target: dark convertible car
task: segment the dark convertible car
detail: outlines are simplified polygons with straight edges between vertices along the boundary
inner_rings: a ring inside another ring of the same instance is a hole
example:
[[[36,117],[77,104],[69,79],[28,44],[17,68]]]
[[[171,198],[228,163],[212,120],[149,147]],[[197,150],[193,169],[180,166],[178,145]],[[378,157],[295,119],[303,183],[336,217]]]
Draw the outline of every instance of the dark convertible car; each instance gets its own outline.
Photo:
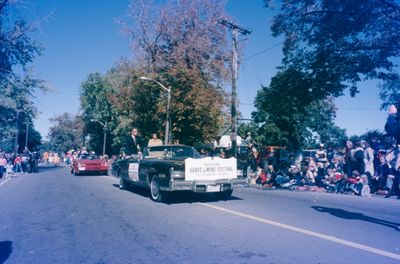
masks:
[[[150,189],[151,197],[154,201],[160,202],[165,200],[170,193],[176,191],[190,191],[202,193],[215,193],[222,199],[226,199],[230,197],[233,191],[234,185],[242,185],[247,182],[241,176],[241,171],[237,169],[237,162],[235,158],[224,159],[217,157],[208,157],[202,158],[194,148],[183,145],[161,145],[146,148],[143,153],[143,158],[135,157],[115,161],[112,165],[112,174],[120,179],[119,188],[124,189],[130,184]]]

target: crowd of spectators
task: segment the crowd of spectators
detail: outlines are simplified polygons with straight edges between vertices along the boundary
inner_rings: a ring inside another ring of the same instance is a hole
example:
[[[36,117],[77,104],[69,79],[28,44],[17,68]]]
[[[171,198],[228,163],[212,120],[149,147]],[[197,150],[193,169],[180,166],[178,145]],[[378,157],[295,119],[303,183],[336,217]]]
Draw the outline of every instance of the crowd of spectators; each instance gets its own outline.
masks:
[[[0,178],[5,178],[9,177],[13,174],[21,174],[35,172],[37,168],[38,158],[35,153],[30,152],[26,147],[23,152],[18,154],[14,153],[10,153],[0,150]]]
[[[384,148],[376,141],[369,143],[365,141],[359,141],[355,142],[347,141],[345,146],[340,149],[325,149],[324,145],[320,144],[318,150],[309,153],[313,155],[301,155],[297,158],[290,154],[285,166],[276,162],[276,151],[267,151],[262,154],[257,147],[252,147],[248,160],[247,176],[251,184],[272,188],[285,188],[295,190],[306,190],[344,194],[353,194],[368,197],[372,194],[384,195],[388,197],[396,194],[400,200],[399,183],[391,164],[394,158],[393,150]]]

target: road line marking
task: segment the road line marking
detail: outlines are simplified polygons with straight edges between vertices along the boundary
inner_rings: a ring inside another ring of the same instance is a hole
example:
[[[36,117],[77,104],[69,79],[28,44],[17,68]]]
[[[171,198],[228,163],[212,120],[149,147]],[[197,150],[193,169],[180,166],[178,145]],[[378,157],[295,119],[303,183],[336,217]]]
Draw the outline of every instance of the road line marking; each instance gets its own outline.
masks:
[[[0,182],[0,186],[4,184],[10,180],[12,179],[10,178],[8,178],[8,179],[1,183]]]
[[[200,203],[201,205],[217,210],[242,217],[252,220],[271,225],[292,231],[311,236],[343,245],[366,251],[375,254],[395,259],[400,261],[400,255],[361,244],[327,235],[300,228],[293,226],[258,217],[243,213],[228,209],[213,205],[210,204]]]

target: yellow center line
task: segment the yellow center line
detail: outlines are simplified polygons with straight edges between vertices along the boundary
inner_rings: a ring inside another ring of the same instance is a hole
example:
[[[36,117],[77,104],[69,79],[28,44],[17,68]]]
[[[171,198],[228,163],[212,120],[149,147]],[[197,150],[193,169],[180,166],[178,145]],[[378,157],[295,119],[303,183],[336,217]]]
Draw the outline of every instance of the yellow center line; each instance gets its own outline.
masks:
[[[319,233],[289,225],[262,218],[243,213],[236,211],[224,208],[210,204],[201,203],[201,205],[217,210],[252,220],[266,224],[272,225],[278,227],[288,230],[296,232],[310,236],[322,239],[350,247],[366,251],[375,254],[387,257],[398,260],[400,260],[400,255],[361,244],[327,235]]]

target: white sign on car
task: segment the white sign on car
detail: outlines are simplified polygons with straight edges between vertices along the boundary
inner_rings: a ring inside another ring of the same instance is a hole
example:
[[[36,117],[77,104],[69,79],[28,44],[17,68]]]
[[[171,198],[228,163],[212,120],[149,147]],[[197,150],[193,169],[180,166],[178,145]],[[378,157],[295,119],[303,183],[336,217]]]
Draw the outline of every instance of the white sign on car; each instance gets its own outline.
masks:
[[[189,181],[200,180],[211,180],[232,179],[237,178],[237,162],[236,158],[225,159],[217,157],[214,158],[208,157],[199,159],[187,158],[185,161],[185,180]]]
[[[129,178],[133,181],[138,181],[139,179],[139,163],[129,163],[128,174]]]

